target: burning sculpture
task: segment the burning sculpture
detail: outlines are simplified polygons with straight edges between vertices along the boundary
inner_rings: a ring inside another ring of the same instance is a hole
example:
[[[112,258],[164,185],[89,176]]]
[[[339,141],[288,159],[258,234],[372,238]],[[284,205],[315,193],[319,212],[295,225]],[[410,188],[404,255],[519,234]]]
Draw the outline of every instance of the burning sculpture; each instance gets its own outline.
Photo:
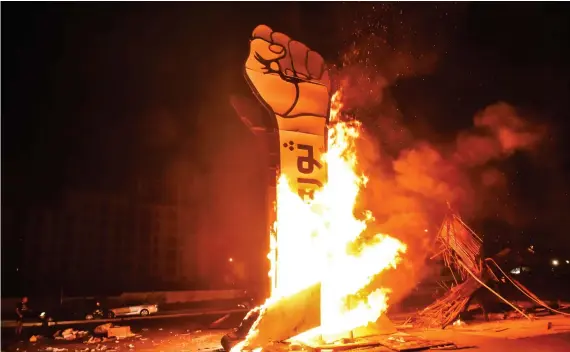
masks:
[[[374,325],[387,307],[389,288],[372,289],[368,287],[373,278],[384,270],[396,266],[407,246],[388,235],[376,234],[363,245],[358,241],[373,218],[371,213],[354,214],[354,207],[361,188],[365,186],[367,179],[358,173],[354,144],[359,135],[360,124],[355,121],[343,121],[340,117],[340,90],[331,97],[330,82],[323,58],[303,44],[262,25],[254,29],[250,44],[250,52],[245,65],[245,76],[255,94],[276,121],[280,148],[276,202],[276,219],[271,236],[271,248],[270,252],[272,288],[271,297],[260,307],[248,314],[249,324],[242,324],[241,333],[247,331],[246,338],[233,347],[233,351],[258,349],[279,341],[300,341],[311,345],[337,340],[355,332],[355,329]]]
[[[397,330],[383,314],[387,309],[390,289],[371,287],[371,282],[386,269],[395,268],[406,248],[403,243],[387,235],[370,233],[366,225],[375,219],[370,212],[355,213],[355,205],[361,189],[366,186],[367,177],[359,173],[355,144],[360,132],[360,122],[343,118],[342,90],[331,93],[331,83],[322,57],[305,45],[262,25],[254,30],[250,43],[250,51],[245,64],[245,77],[256,96],[269,113],[269,119],[264,119],[249,106],[238,100],[231,100],[238,114],[254,133],[276,147],[269,160],[276,200],[270,236],[271,294],[264,304],[249,312],[239,327],[222,339],[223,348],[236,352],[266,349],[282,342],[296,342],[317,350],[328,349],[346,349],[383,345],[399,351],[454,345],[444,341],[427,341],[410,336],[389,335]],[[485,258],[481,255],[482,241],[457,215],[450,211],[437,235],[444,261],[454,275],[455,284],[444,296],[417,314],[413,319],[415,327],[433,327],[444,328],[453,322],[479,287],[487,289],[523,316],[528,315],[487,286],[487,281],[496,280],[498,271],[524,294],[539,305],[557,313],[520,284],[503,272],[492,258]]]

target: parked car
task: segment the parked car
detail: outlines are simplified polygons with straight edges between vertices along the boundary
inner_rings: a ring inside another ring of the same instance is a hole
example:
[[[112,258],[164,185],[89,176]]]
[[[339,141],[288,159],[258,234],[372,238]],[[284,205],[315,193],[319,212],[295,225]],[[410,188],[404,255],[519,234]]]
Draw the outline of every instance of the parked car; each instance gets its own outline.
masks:
[[[107,314],[108,318],[113,318],[121,316],[136,316],[134,315],[143,316],[147,316],[158,312],[158,304],[149,304],[138,302],[127,302],[119,307],[109,309]]]

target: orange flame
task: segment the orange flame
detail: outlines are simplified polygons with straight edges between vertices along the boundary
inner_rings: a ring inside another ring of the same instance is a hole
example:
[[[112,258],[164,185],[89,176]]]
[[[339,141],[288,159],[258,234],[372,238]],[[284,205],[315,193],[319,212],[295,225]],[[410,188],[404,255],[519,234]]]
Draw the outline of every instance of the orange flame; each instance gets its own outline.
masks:
[[[271,250],[268,256],[271,261],[272,296],[264,305],[269,305],[280,298],[293,294],[321,281],[321,326],[291,339],[306,341],[317,336],[333,336],[376,321],[381,314],[386,311],[389,289],[385,288],[377,289],[366,296],[352,301],[349,308],[346,303],[347,299],[367,287],[375,276],[387,268],[395,268],[400,259],[399,254],[406,252],[406,246],[398,240],[383,234],[377,234],[362,247],[358,253],[349,252],[349,247],[354,244],[365,231],[369,222],[375,220],[369,211],[360,218],[355,217],[354,210],[359,192],[366,186],[367,178],[357,172],[358,162],[354,144],[359,136],[360,123],[356,121],[345,122],[340,119],[342,93],[339,89],[332,97],[328,139],[328,149],[323,161],[328,167],[328,180],[324,187],[315,193],[313,200],[303,200],[289,184],[286,173],[280,176],[277,187],[277,219],[271,237]],[[232,351],[240,350],[246,345],[250,335],[245,341],[235,346]],[[256,323],[249,334],[254,336]]]

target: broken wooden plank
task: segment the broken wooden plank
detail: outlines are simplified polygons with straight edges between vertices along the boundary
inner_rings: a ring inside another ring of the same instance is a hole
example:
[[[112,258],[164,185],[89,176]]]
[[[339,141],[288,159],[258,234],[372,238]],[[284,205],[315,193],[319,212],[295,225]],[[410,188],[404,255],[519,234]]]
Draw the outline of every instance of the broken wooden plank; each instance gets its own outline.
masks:
[[[401,352],[421,351],[422,350],[439,348],[446,347],[456,347],[453,343],[447,341],[435,340],[427,340],[420,337],[415,336],[406,334],[399,333],[386,336],[378,336],[377,339],[381,345],[382,345],[396,351]]]
[[[416,336],[400,333],[395,333],[395,334],[379,336],[372,336],[365,338],[355,339],[351,341],[342,343],[326,344],[311,347],[317,351],[343,351],[357,349],[369,349],[374,347],[383,346],[392,350],[400,352],[405,352],[418,351],[430,349],[439,349],[443,348],[456,347],[453,343],[447,341],[433,340],[427,340]]]
[[[377,341],[356,341],[354,342],[334,344],[327,344],[315,346],[312,346],[315,351],[331,350],[332,351],[341,351],[360,348],[379,346],[382,344]]]
[[[321,325],[320,308],[321,284],[318,283],[295,294],[283,298],[264,308],[258,320],[254,326],[256,334],[249,339],[247,346],[248,350],[266,346],[273,342],[284,341],[290,338]]]

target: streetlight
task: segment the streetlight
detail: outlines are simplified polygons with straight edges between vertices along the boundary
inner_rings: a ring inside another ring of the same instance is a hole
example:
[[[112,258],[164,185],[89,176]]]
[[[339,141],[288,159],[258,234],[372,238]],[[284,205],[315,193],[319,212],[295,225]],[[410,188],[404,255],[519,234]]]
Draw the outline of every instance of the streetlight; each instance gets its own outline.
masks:
[[[558,259],[553,259],[551,262],[552,266],[556,267],[557,265],[558,267],[559,263]]]

